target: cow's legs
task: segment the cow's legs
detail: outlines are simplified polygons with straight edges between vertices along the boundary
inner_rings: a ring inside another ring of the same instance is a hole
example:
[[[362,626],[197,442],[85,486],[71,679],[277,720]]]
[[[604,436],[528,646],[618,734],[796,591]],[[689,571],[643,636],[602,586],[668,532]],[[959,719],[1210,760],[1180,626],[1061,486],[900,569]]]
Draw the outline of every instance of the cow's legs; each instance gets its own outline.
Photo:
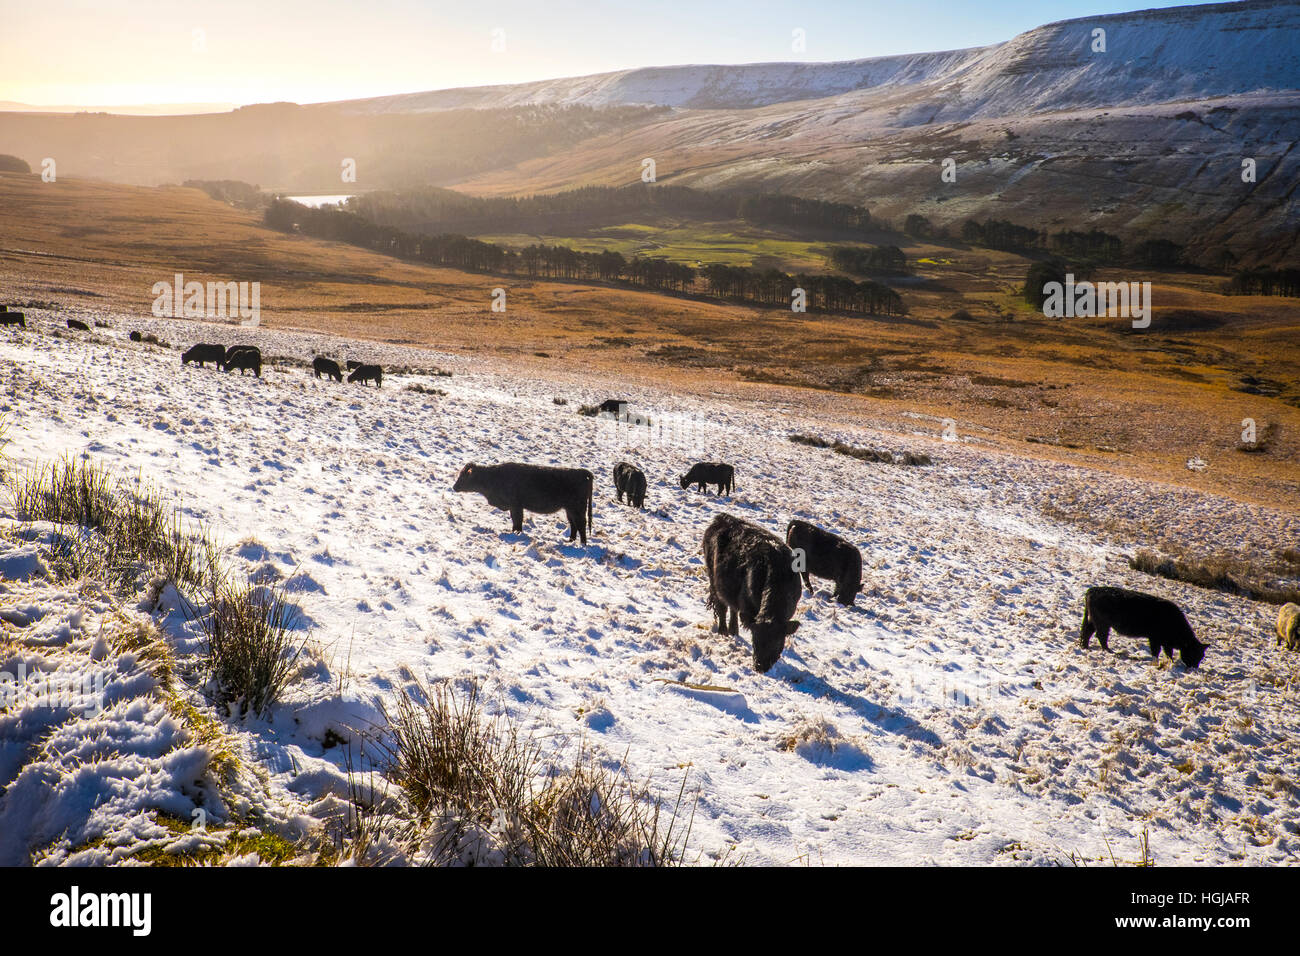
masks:
[[[587,541],[585,515],[585,503],[578,505],[577,510],[566,508],[566,514],[570,527],[569,541],[572,542],[575,538],[580,536],[581,542],[585,547]]]
[[[730,620],[728,633],[733,636],[737,636],[739,633],[739,629],[738,614],[736,609],[732,608],[730,611]]]
[[[1109,651],[1108,642],[1110,627],[1106,625],[1102,625],[1097,628],[1097,637],[1099,643],[1105,651]]]
[[[805,589],[810,593],[812,593],[812,587],[809,573],[805,571],[806,572],[801,572],[801,575]]]
[[[1158,658],[1162,649],[1162,645],[1156,637],[1149,637],[1148,640],[1150,653],[1154,658]],[[1172,658],[1172,653],[1170,653],[1170,657]]]
[[[1080,646],[1085,649],[1088,648],[1091,636],[1095,633],[1095,628],[1086,611],[1085,611],[1080,634]]]
[[[512,524],[512,531],[516,533],[521,533],[523,529],[523,508],[517,506],[510,509]]]
[[[713,630],[716,633],[723,634],[727,633],[726,623],[727,609],[724,603],[711,591],[708,600],[708,602],[713,611],[715,620]]]

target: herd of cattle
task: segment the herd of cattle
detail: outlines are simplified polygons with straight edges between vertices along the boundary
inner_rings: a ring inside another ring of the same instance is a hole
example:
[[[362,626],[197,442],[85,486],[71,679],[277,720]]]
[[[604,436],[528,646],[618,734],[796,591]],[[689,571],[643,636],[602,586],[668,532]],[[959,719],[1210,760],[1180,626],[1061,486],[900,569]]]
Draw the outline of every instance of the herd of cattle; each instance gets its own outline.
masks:
[[[226,346],[210,343],[200,343],[193,346],[182,354],[183,366],[195,361],[201,368],[208,362],[226,372],[235,369],[251,371],[260,378],[262,367],[262,356],[259,347],[247,345]],[[381,366],[349,360],[346,364],[348,374],[347,382],[362,383],[373,380],[378,388],[382,386],[383,372]],[[343,371],[337,362],[322,356],[316,356],[312,362],[313,373],[316,378],[327,377],[339,382],[343,382]],[[139,332],[131,332],[132,341],[140,341]]]
[[[725,512],[714,517],[704,533],[702,547],[708,582],[708,606],[714,614],[714,632],[735,636],[742,625],[751,634],[754,668],[761,673],[770,669],[782,655],[787,638],[800,626],[793,618],[805,586],[812,593],[812,576],[834,582],[833,600],[850,607],[862,589],[862,556],[860,550],[844,538],[799,518],[788,522],[785,541],[761,527]],[[591,471],[511,462],[497,465],[465,464],[451,490],[481,493],[493,507],[510,512],[513,532],[522,532],[524,511],[549,514],[564,510],[569,523],[569,541],[579,538],[585,546],[592,516],[595,476]],[[1175,655],[1191,670],[1199,667],[1208,646],[1199,641],[1179,606],[1168,600],[1125,588],[1096,586],[1086,590],[1080,644],[1086,650],[1093,635],[1107,652],[1111,633],[1146,639],[1152,657]],[[682,489],[717,485],[721,494],[729,495],[734,485],[734,468],[726,463],[698,463],[677,479]],[[612,471],[616,500],[643,508],[647,485],[645,473],[628,462],[619,462]],[[1300,651],[1300,605],[1286,604],[1278,615],[1278,644]]]
[[[850,607],[862,589],[862,556],[858,548],[840,536],[798,519],[788,522],[785,541],[760,526],[727,513],[719,513],[705,530],[702,547],[708,582],[708,607],[713,611],[715,633],[737,636],[742,625],[751,634],[754,668],[766,673],[782,655],[787,638],[800,626],[793,618],[804,587],[812,591],[811,575],[834,582],[833,600]],[[549,515],[564,510],[569,524],[569,540],[587,544],[587,532],[592,525],[595,476],[591,471],[511,462],[494,465],[465,464],[451,490],[481,494],[492,507],[510,512],[513,532],[522,532],[525,511]],[[1196,669],[1207,652],[1178,606],[1165,599],[1124,588],[1097,586],[1086,590],[1080,644],[1085,650],[1094,634],[1105,651],[1112,630],[1123,636],[1146,639],[1153,658],[1164,652],[1172,660],[1176,649],[1184,666]],[[211,362],[221,370],[261,373],[262,357],[258,347],[199,343],[182,354],[182,364]],[[735,487],[734,467],[726,463],[698,462],[677,479],[681,488],[717,486],[719,495],[730,495]],[[619,462],[612,471],[616,500],[643,509],[648,483],[644,472],[628,462]],[[1300,606],[1288,602],[1278,612],[1276,644],[1300,652]],[[382,382],[382,367],[347,361],[348,382]],[[312,363],[313,375],[343,382],[343,369],[333,360],[318,355]],[[26,326],[25,316],[0,304],[0,326]],[[68,319],[69,329],[87,331],[85,323]],[[131,332],[132,341],[141,341],[140,332]]]

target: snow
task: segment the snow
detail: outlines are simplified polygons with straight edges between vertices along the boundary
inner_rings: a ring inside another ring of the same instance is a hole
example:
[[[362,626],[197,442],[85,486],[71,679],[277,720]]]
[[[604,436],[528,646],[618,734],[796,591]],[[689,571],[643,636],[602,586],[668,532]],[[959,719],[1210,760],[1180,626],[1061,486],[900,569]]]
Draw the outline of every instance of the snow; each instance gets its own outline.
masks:
[[[77,338],[50,334],[67,316],[26,309],[31,327],[0,337],[0,373],[17,469],[65,453],[90,457],[155,482],[218,535],[230,565],[264,580],[292,583],[310,645],[296,682],[268,720],[215,712],[224,732],[264,780],[275,818],[302,829],[337,812],[348,785],[342,740],[382,724],[381,706],[417,680],[480,677],[491,706],[549,734],[585,745],[673,797],[683,778],[699,798],[692,839],[697,849],[753,863],[977,864],[1135,858],[1145,830],[1158,863],[1295,863],[1300,853],[1293,743],[1300,729],[1295,663],[1273,649],[1273,607],[1133,573],[1122,550],[1043,514],[1066,492],[1216,547],[1249,527],[1259,549],[1295,544],[1297,516],[1007,453],[972,440],[941,442],[938,425],[918,418],[915,435],[898,435],[833,414],[821,393],[743,400],[726,392],[659,389],[557,370],[525,376],[495,360],[263,329],[255,333],[264,353],[309,361],[318,349],[340,359],[361,351],[388,367],[382,390],[315,380],[304,366],[269,363],[261,380],[180,365],[178,353],[126,341],[137,325],[180,345],[235,337],[232,329],[106,315],[114,328]],[[0,540],[3,671],[25,659],[47,670],[104,671],[107,706],[96,715],[25,708],[0,714],[0,860],[45,845],[45,862],[107,862],[112,846],[75,851],[81,840],[148,829],[146,808],[161,806],[185,820],[200,805],[220,821],[232,815],[214,789],[194,786],[212,751],[172,718],[136,658],[94,637],[113,612],[155,621],[181,664],[192,661],[202,642],[166,588],[121,613],[104,597],[48,581],[31,540]],[[726,510],[780,532],[796,516],[844,534],[864,552],[864,591],[852,609],[831,602],[827,581],[799,602],[801,627],[767,676],[753,672],[748,640],[711,634],[699,544],[709,520]],[[528,515],[521,535],[480,497],[450,492],[461,466],[513,460],[591,468],[598,478],[590,545],[569,544],[563,516]],[[1135,587],[1175,599],[1211,649],[1200,671],[1148,659],[1144,643],[1116,638],[1112,655],[1075,646],[1084,588],[1100,582]],[[870,464],[787,441],[791,431],[933,456],[931,468]],[[730,500],[678,488],[675,478],[699,458],[734,463],[738,487]],[[623,458],[638,463],[651,481],[644,512],[614,503],[610,470]],[[574,414],[577,404],[624,396],[657,424],[643,430]],[[435,381],[446,397],[403,390]],[[402,371],[439,366],[450,378]]]
[[[1048,24],[991,47],[825,63],[808,62],[664,66],[513,85],[442,90],[328,104],[357,113],[418,112],[466,108],[489,109],[541,104],[580,104],[590,106],[653,105],[687,109],[733,110],[838,97],[871,109],[882,96],[905,95],[918,102],[915,113],[898,117],[900,126],[1098,107],[1117,107],[1214,98],[1254,91],[1288,91],[1300,88],[1300,50],[1292,40],[1300,26],[1300,6],[1292,0],[1256,0],[1244,3],[1209,4],[1124,13]],[[1093,53],[1094,31],[1105,30],[1106,51]]]

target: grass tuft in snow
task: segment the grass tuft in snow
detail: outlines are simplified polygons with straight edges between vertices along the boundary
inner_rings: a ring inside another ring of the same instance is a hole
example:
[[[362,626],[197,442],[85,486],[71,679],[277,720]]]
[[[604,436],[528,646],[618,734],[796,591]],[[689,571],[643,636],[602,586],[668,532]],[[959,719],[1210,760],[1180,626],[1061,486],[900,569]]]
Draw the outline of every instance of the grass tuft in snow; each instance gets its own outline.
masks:
[[[811,447],[828,449],[836,453],[862,461],[872,463],[899,464],[909,466],[927,466],[933,463],[928,455],[906,451],[896,457],[889,451],[853,446],[837,440],[831,441],[815,435],[795,433],[788,436],[791,442]]]
[[[1300,589],[1292,586],[1277,587],[1270,583],[1279,576],[1294,573],[1294,568],[1269,567],[1247,558],[1228,555],[1201,557],[1192,556],[1172,557],[1142,549],[1130,561],[1130,567],[1143,573],[1273,604],[1300,603]]]
[[[584,747],[569,761],[503,715],[489,716],[482,709],[477,683],[458,694],[449,683],[400,694],[392,712],[385,711],[390,736],[381,744],[389,763],[387,776],[398,784],[410,806],[410,821],[405,837],[421,861],[434,865],[662,866],[681,864],[689,836],[691,816],[683,820],[685,781],[672,808],[630,779],[624,767],[609,771]]]
[[[10,479],[9,484],[17,516],[26,521],[47,521],[59,527],[53,546],[54,570],[63,579],[99,578],[115,587],[135,588],[146,575],[160,575],[180,588],[203,588],[211,583],[217,564],[217,548],[208,534],[184,528],[178,512],[167,505],[158,491],[139,480],[129,481],[116,477],[110,470],[92,461],[78,461],[69,457],[49,465],[38,465]]]
[[[238,703],[241,715],[248,711],[265,717],[294,677],[298,657],[305,643],[294,638],[293,630],[301,611],[297,604],[287,599],[283,585],[272,588],[247,582],[238,586],[221,577],[213,585],[206,610],[190,612],[197,621],[207,642],[207,667],[216,687],[216,698],[224,703]]]
[[[291,634],[302,610],[286,597],[283,587],[272,589],[252,584],[234,585],[222,565],[216,541],[206,530],[184,527],[178,511],[166,503],[157,489],[138,479],[125,481],[97,462],[70,458],[34,467],[8,481],[17,514],[22,520],[50,522],[56,526],[50,554],[53,572],[63,580],[98,580],[116,588],[138,590],[148,581],[174,584],[179,594],[206,596],[206,607],[200,609],[189,597],[182,603],[187,616],[198,623],[208,644],[206,664],[221,702],[239,702],[241,714],[250,711],[265,716],[291,681],[302,645]]]

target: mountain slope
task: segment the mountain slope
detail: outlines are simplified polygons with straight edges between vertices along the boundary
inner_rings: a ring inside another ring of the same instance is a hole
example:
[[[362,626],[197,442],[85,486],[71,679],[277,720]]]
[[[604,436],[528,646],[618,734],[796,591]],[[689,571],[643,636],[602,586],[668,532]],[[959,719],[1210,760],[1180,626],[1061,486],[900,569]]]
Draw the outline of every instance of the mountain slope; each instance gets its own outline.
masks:
[[[1256,90],[1293,90],[1300,87],[1300,48],[1293,41],[1300,29],[1300,4],[1292,0],[1253,0],[1246,2],[1179,7],[1058,22],[1028,31],[1002,44],[982,48],[831,63],[780,63],[655,67],[523,84],[435,91],[330,104],[348,112],[417,112],[465,108],[487,109],[539,104],[654,105],[688,109],[746,109],[867,91],[886,94],[919,89],[935,99],[934,108],[908,117],[913,122],[953,121],[1088,107],[1135,105],[1233,95]],[[1105,30],[1106,52],[1093,53],[1094,29]]]
[[[914,212],[955,230],[967,219],[1003,218],[1050,230],[1101,228],[1132,241],[1159,236],[1187,245],[1194,258],[1214,262],[1227,250],[1247,262],[1285,263],[1300,255],[1300,213],[1294,200],[1300,169],[1300,0],[1251,0],[1114,15],[1049,24],[990,47],[847,62],[658,67],[519,85],[450,90],[308,106],[276,104],[196,117],[62,116],[0,112],[0,152],[16,154],[38,169],[43,157],[56,157],[60,174],[153,184],[196,178],[236,178],[291,192],[339,192],[341,161],[355,158],[358,177],[347,191],[441,184],[480,194],[514,194],[639,181],[644,157],[656,159],[658,181],[741,191],[774,191],[861,204],[897,224]],[[1256,181],[1242,181],[1242,160],[1255,161]],[[956,182],[940,180],[941,163],[954,161]],[[1092,52],[1094,30],[1105,30],[1106,52]]]

